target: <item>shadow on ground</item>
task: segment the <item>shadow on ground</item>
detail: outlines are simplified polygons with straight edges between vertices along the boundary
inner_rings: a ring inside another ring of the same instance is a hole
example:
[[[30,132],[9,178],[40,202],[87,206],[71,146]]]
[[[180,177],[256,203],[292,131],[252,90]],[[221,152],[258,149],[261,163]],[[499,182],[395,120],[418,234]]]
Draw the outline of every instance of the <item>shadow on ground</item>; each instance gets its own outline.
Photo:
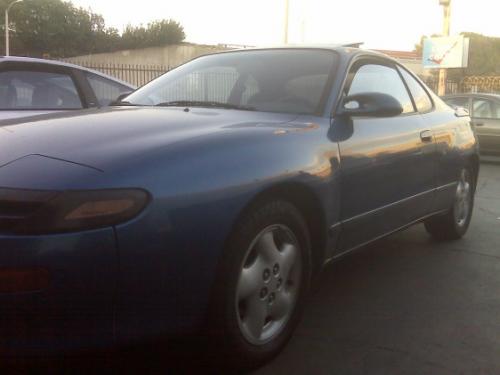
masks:
[[[223,368],[212,361],[213,354],[195,340],[186,340],[184,341],[166,342],[146,344],[132,348],[123,349],[119,351],[104,351],[88,353],[81,353],[76,355],[46,359],[19,359],[11,362],[2,369],[1,374],[69,374],[73,375],[104,374],[187,374],[221,374],[236,374],[236,371]]]

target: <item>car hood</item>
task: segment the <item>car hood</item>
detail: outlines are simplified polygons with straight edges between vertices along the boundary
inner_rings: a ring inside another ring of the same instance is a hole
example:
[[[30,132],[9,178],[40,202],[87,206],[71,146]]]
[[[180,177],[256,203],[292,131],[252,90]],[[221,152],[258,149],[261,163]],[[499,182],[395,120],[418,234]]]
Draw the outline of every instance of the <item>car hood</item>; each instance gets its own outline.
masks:
[[[14,120],[0,120],[0,168],[15,161],[30,155],[40,155],[92,167],[104,171],[115,163],[140,158],[145,154],[167,147],[172,144],[216,133],[231,132],[243,128],[256,127],[273,128],[295,119],[297,115],[218,109],[195,108],[187,110],[179,108],[118,107],[38,116]]]

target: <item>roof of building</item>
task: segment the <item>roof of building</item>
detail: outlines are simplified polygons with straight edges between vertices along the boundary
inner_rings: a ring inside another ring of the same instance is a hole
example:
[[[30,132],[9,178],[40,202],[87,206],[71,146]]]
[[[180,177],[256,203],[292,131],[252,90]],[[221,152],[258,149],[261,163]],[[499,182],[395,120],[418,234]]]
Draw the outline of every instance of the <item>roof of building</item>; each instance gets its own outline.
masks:
[[[379,50],[374,50],[376,51],[387,55],[396,59],[402,59],[417,60],[421,60],[421,56],[416,52],[418,51],[406,51],[386,50],[381,50],[377,49]]]

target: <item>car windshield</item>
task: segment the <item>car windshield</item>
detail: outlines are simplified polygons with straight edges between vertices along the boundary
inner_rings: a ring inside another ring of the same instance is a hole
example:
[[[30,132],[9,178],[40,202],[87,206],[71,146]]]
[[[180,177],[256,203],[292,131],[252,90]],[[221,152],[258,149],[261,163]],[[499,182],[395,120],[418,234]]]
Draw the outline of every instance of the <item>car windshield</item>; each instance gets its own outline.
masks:
[[[162,106],[190,106],[227,108],[273,112],[305,114],[315,114],[321,111],[330,86],[329,84],[336,66],[337,53],[326,50],[282,49],[272,50],[240,51],[206,56],[196,59],[169,72],[138,90],[126,98],[126,102],[133,105]]]

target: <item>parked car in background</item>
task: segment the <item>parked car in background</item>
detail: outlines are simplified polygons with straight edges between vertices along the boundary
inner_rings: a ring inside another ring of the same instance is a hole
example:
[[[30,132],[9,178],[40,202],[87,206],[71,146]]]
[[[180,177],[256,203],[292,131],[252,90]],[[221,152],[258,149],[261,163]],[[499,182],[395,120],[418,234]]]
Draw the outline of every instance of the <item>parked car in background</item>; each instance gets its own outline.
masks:
[[[471,93],[467,94],[461,94],[449,95],[442,97],[445,102],[453,107],[465,107],[469,112],[478,138],[481,154],[500,155],[500,95],[496,94],[476,93]]]
[[[133,91],[135,87],[105,74],[72,64],[48,60],[20,57],[0,57],[0,119],[24,117],[58,111],[74,110],[107,106],[124,93]]]
[[[374,240],[423,221],[430,235],[441,240],[457,240],[466,233],[471,219],[479,165],[476,140],[467,115],[460,115],[432,93],[418,78],[395,60],[374,52],[350,48],[309,47],[232,51],[200,57],[163,75],[128,96],[122,106],[37,117],[29,121],[11,120],[0,124],[0,350],[60,350],[119,344],[203,332],[215,356],[218,352],[225,364],[235,360],[252,367],[270,359],[283,348],[299,321],[311,282],[316,279],[324,265]]]

